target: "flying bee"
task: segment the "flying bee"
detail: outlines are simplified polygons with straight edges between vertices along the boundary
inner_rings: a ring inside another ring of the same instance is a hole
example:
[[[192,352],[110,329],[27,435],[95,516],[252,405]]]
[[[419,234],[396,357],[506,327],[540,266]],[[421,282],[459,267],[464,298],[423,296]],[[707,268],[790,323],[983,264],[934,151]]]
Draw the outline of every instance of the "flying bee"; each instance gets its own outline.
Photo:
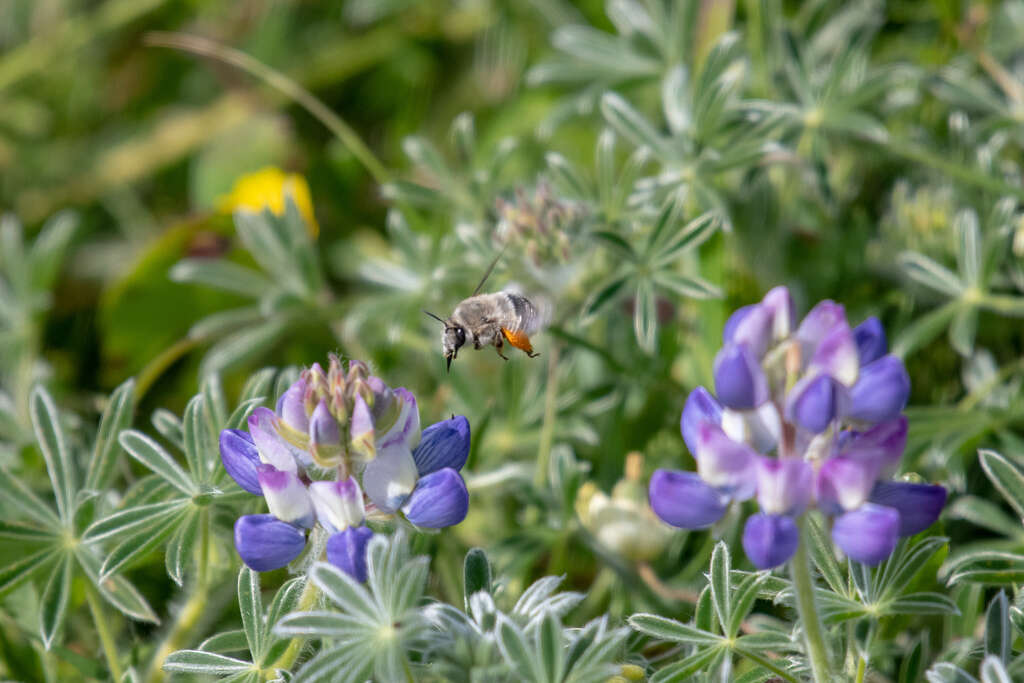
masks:
[[[501,358],[509,360],[501,351],[505,343],[523,351],[531,358],[538,356],[533,350],[529,336],[538,332],[545,322],[544,307],[539,308],[527,297],[517,292],[503,291],[487,294],[478,294],[501,255],[500,253],[491,264],[480,283],[472,295],[458,304],[448,319],[443,319],[432,313],[423,311],[428,315],[444,325],[441,338],[443,353],[449,369],[460,348],[470,342],[476,350],[492,344]]]

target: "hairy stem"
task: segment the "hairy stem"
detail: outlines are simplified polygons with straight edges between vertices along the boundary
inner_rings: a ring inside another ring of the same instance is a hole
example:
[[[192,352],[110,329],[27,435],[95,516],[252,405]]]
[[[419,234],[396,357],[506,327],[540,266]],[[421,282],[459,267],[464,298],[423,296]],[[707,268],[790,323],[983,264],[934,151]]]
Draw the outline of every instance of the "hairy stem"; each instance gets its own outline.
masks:
[[[116,644],[110,629],[110,620],[106,614],[99,596],[95,588],[91,583],[86,583],[86,597],[94,623],[102,645],[112,680],[117,681],[121,680],[123,672],[119,662]]]
[[[814,681],[818,683],[827,683],[831,682],[828,652],[824,639],[824,629],[816,605],[809,558],[806,546],[808,541],[804,528],[806,524],[805,518],[800,519],[800,540],[795,554],[790,562],[790,572],[793,583],[798,613],[805,637],[805,643]]]

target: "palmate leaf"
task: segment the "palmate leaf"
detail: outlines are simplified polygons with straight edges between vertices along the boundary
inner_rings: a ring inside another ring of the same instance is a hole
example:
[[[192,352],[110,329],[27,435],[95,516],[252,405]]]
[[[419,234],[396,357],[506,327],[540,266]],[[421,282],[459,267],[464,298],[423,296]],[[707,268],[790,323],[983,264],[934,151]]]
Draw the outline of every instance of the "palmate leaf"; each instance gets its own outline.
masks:
[[[59,518],[67,525],[72,518],[76,492],[74,467],[66,444],[66,440],[59,423],[59,418],[56,407],[48,393],[42,387],[36,386],[30,397],[30,413],[38,444],[46,462],[56,501]]]
[[[84,485],[85,490],[100,491],[107,487],[112,479],[117,458],[121,452],[117,439],[118,434],[129,426],[135,406],[134,389],[134,379],[129,379],[119,386],[108,399],[106,408],[101,419]]]

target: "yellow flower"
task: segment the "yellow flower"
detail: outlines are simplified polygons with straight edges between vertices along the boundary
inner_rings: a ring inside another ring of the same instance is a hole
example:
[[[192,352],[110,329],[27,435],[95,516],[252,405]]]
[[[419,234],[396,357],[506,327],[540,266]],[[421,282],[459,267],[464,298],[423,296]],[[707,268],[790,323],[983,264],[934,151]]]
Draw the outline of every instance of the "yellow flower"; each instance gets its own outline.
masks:
[[[310,190],[307,182],[303,176],[296,174],[287,174],[277,167],[269,166],[245,175],[237,179],[230,193],[222,196],[219,200],[219,210],[230,213],[240,209],[258,212],[267,209],[277,215],[284,215],[287,196],[293,201],[306,222],[310,235],[316,238],[320,229],[314,215]]]

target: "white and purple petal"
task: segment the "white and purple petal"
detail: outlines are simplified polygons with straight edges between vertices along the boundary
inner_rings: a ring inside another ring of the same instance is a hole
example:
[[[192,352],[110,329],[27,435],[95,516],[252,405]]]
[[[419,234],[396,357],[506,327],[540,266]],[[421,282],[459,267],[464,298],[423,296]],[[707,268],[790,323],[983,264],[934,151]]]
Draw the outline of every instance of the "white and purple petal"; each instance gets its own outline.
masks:
[[[350,422],[350,439],[353,449],[364,458],[372,461],[377,455],[376,444],[376,435],[371,411],[362,394],[357,392],[354,396],[352,416]]]
[[[402,511],[408,520],[419,527],[432,528],[443,528],[455,525],[464,520],[468,512],[469,498],[468,491],[460,474],[452,468],[443,468],[422,477],[403,506]]]
[[[769,401],[754,410],[742,411],[736,411],[727,408],[722,411],[721,426],[724,432],[734,440],[748,444],[759,453],[767,453],[775,448],[781,436],[782,428],[781,419],[773,402]]]
[[[281,396],[276,407],[276,411],[284,425],[297,432],[305,434],[309,427],[309,417],[306,412],[305,403],[305,397],[308,385],[305,379],[301,378],[289,387]]]
[[[857,379],[860,365],[858,351],[853,334],[847,323],[843,320],[835,325],[832,329],[825,334],[814,351],[810,363],[811,372],[819,372],[827,374],[846,386],[853,386]]]
[[[882,422],[896,417],[906,405],[910,390],[909,376],[902,361],[894,355],[886,355],[862,367],[857,382],[850,391],[850,403],[844,415],[852,419],[872,423]]]
[[[828,514],[837,514],[841,511],[848,511],[858,508],[867,501],[877,480],[879,469],[877,461],[861,460],[843,456],[835,456],[827,459],[818,470],[816,484],[816,493],[819,506]]]
[[[764,354],[772,340],[773,322],[772,311],[759,303],[743,310],[743,315],[737,317],[735,313],[727,323],[728,337],[725,341],[725,346],[736,345],[746,347],[755,360],[759,360]]]
[[[799,515],[806,507],[813,491],[814,473],[811,464],[799,457],[776,458],[772,457],[759,457],[756,462],[757,482],[757,500],[763,512],[769,515]]]
[[[676,527],[688,529],[701,529],[711,526],[723,516],[729,503],[729,498],[702,480],[698,473],[659,469],[653,473],[649,486],[649,499],[651,507],[660,519]]]
[[[237,552],[246,565],[256,571],[269,571],[283,567],[296,558],[302,551],[305,546],[306,540],[304,533],[297,527],[282,521],[270,514],[243,515],[236,522],[234,528],[234,539]]]
[[[879,482],[871,493],[870,502],[895,509],[899,514],[899,536],[910,536],[925,530],[937,520],[946,502],[947,492],[943,486],[908,482],[893,481],[889,482]]]
[[[722,422],[722,407],[706,388],[698,386],[687,397],[681,417],[680,424],[682,436],[691,454],[696,454],[697,449],[698,427],[703,421],[718,425]]]
[[[893,508],[867,503],[857,509],[846,513],[836,518],[832,530],[832,537],[837,546],[852,560],[871,566],[877,565],[891,555],[899,539],[900,517],[899,512]]]
[[[754,354],[743,344],[728,344],[721,349],[716,356],[713,369],[716,395],[721,404],[730,408],[742,410],[755,408],[769,399],[769,386],[763,370]]]
[[[293,454],[293,450],[277,432],[277,415],[267,407],[258,407],[250,415],[248,419],[249,431],[258,450],[260,458],[263,463],[269,464],[280,470],[296,472],[298,468],[297,462]]]
[[[227,472],[240,487],[250,493],[258,495],[262,494],[257,475],[257,469],[261,463],[258,451],[251,436],[245,431],[233,429],[225,429],[220,432],[219,447],[222,462]]]
[[[326,545],[326,555],[329,562],[361,583],[367,580],[367,547],[373,536],[372,530],[365,526],[348,527],[348,528],[332,535]]]
[[[831,300],[823,300],[810,310],[801,322],[796,331],[795,336],[801,346],[802,357],[808,362],[822,340],[838,326],[847,325],[844,307]]]
[[[318,462],[325,465],[333,464],[342,455],[342,449],[340,429],[337,421],[330,411],[326,400],[321,399],[313,412],[309,422],[309,438],[310,450]]]
[[[314,521],[313,507],[306,487],[294,472],[279,470],[268,464],[261,464],[258,470],[258,479],[271,514],[283,521],[303,527],[311,527]]]
[[[840,454],[859,460],[877,463],[880,476],[890,474],[897,469],[906,444],[908,429],[906,416],[900,415],[892,419],[881,422],[865,432],[855,432],[845,431],[840,436],[838,450]]]
[[[415,487],[418,479],[418,471],[410,450],[402,443],[393,448],[378,453],[376,457],[368,462],[363,473],[362,482],[365,493],[382,512],[391,513],[400,507]]]
[[[377,449],[389,449],[401,444],[411,450],[418,444],[421,437],[421,430],[417,402],[415,396],[407,389],[400,387],[393,390],[393,400],[397,402],[398,410],[398,415],[393,424],[383,430],[378,427]]]
[[[432,424],[424,429],[418,446],[412,452],[421,477],[447,467],[458,471],[462,469],[468,457],[470,449],[470,426],[466,417],[461,415]]]
[[[777,343],[791,334],[796,320],[794,303],[788,288],[784,286],[777,286],[766,293],[760,304],[769,311],[772,321],[772,341]]]
[[[742,540],[742,545],[747,556],[758,569],[769,569],[782,565],[792,557],[799,545],[799,530],[793,518],[785,515],[773,515],[758,513],[749,517],[745,525]]]
[[[759,454],[747,445],[730,439],[719,426],[705,422],[699,425],[696,458],[699,475],[710,485],[719,489],[728,496],[737,500],[746,500],[754,495],[756,488],[756,474],[754,464]]]
[[[309,495],[318,520],[329,532],[334,533],[363,523],[365,512],[363,494],[355,478],[351,477],[338,481],[315,481],[309,485]]]

